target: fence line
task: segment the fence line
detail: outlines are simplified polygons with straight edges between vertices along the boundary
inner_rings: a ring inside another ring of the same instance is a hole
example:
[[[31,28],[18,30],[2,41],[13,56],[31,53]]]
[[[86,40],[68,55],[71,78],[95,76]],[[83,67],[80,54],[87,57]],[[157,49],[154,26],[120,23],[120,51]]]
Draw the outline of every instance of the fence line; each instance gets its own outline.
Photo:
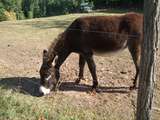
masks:
[[[66,27],[66,30],[73,31],[79,31],[83,32],[94,33],[105,34],[112,35],[125,36],[133,38],[137,38],[140,36],[138,35],[133,35],[120,33],[112,32],[108,32],[98,31],[94,30],[96,31],[92,30],[86,30],[82,29],[84,30],[80,29],[73,28],[69,28],[67,29]]]

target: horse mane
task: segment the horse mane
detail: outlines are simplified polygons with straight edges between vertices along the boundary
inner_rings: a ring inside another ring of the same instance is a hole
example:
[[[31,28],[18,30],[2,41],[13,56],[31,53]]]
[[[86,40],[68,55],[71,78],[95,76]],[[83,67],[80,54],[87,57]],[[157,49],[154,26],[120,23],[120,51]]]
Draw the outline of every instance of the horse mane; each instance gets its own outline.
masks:
[[[55,38],[51,44],[48,49],[48,50],[47,54],[48,52],[47,56],[48,60],[46,60],[52,62],[59,51],[61,47],[62,48],[64,44],[65,34],[65,32],[63,32],[59,34],[58,37]]]

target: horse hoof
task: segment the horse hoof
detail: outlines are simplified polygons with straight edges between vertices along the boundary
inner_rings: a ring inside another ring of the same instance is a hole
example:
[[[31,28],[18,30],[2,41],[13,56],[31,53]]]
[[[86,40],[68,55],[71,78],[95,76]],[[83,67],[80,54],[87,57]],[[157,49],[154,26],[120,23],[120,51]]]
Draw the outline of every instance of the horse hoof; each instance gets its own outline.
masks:
[[[75,82],[76,86],[77,85],[80,83],[80,79],[78,77]]]
[[[97,93],[101,93],[101,91],[97,88],[93,88],[87,92],[89,93],[89,94],[93,96],[97,94]]]

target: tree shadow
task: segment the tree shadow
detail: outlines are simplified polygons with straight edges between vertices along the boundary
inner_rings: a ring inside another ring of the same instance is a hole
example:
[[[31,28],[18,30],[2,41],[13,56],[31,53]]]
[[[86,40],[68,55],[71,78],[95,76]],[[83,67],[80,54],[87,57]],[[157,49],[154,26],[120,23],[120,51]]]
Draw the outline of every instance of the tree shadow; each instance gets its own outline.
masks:
[[[74,20],[70,20],[66,19],[68,20],[50,20],[44,21],[38,20],[40,21],[36,20],[38,21],[26,21],[22,23],[15,23],[15,25],[25,25],[30,26],[34,28],[43,29],[57,28],[64,29],[68,27],[68,25]]]
[[[49,21],[41,21],[34,23],[31,24],[32,26],[33,27],[41,29],[57,28],[63,28],[63,29],[68,27],[68,26],[71,21],[67,20],[59,21],[61,20],[53,20],[55,21],[51,20],[47,20]]]
[[[18,92],[24,94],[30,95],[32,96],[39,97],[42,95],[39,92],[40,80],[38,78],[32,77],[34,78],[22,77],[13,77],[9,78],[0,78],[0,87],[3,89],[10,89],[16,92]],[[73,82],[69,82],[63,81],[65,82],[62,82],[59,88],[59,91],[72,91],[83,92],[87,92],[91,90],[91,86],[89,85],[83,84],[79,84],[77,85]],[[124,86],[122,87],[109,87],[101,86],[97,89],[102,93],[128,93],[130,92],[129,87]]]

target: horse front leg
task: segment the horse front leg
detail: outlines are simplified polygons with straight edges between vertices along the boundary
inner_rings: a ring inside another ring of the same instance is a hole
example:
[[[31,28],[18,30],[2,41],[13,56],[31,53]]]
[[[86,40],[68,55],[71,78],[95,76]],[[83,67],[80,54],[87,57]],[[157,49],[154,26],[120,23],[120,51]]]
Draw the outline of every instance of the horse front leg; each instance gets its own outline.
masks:
[[[85,59],[87,62],[91,75],[93,80],[92,91],[92,92],[96,91],[98,84],[96,72],[96,66],[92,55],[85,55]]]
[[[58,89],[60,85],[60,81],[59,80],[60,76],[60,72],[59,71],[61,66],[68,56],[69,56],[70,52],[63,51],[63,52],[59,54],[57,59],[55,63],[54,70],[54,76],[56,80],[54,83],[55,85],[55,90],[59,90]]]
[[[76,81],[74,82],[77,84],[79,84],[82,79],[84,79],[84,75],[83,77],[84,73],[85,60],[84,57],[81,55],[79,55],[79,75]]]

